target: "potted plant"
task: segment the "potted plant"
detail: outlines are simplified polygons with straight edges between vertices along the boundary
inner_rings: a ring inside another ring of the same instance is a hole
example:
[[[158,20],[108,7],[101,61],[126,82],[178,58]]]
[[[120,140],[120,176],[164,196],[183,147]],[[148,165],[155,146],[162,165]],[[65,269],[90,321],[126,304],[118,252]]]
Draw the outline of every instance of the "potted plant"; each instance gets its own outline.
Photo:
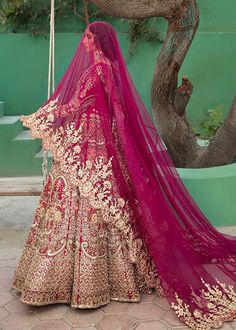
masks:
[[[193,130],[195,134],[197,137],[197,141],[200,146],[206,146],[208,145],[210,140],[215,134],[218,129],[223,122],[224,118],[223,105],[217,105],[216,107],[208,109],[204,119],[199,122],[200,123],[193,122]]]

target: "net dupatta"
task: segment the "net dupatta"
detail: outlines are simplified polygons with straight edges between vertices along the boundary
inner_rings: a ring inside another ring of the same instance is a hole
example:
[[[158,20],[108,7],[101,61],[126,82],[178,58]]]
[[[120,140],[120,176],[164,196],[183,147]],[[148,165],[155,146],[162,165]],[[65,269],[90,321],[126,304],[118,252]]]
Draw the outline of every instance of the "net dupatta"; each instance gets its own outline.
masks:
[[[71,177],[84,195],[89,197],[95,207],[104,209],[104,218],[115,220],[124,232],[129,221],[138,236],[144,243],[154,264],[163,292],[172,308],[180,319],[193,329],[209,329],[220,326],[223,322],[236,317],[236,237],[219,233],[211,224],[198,207],[185,187],[131,79],[123,58],[115,31],[107,22],[94,22],[88,26],[69,66],[53,94],[38,111],[28,116],[21,116],[24,125],[30,128],[33,136],[42,138],[45,149],[53,150],[53,157]],[[80,155],[83,142],[83,127],[78,125],[80,116],[94,106],[101,117],[101,128],[106,142],[107,164],[98,159],[93,162],[85,157],[82,165]],[[118,183],[119,190],[109,195],[111,189],[108,183],[109,175],[113,175]],[[117,145],[121,153],[125,169],[120,166]],[[134,214],[131,220],[129,214]]]

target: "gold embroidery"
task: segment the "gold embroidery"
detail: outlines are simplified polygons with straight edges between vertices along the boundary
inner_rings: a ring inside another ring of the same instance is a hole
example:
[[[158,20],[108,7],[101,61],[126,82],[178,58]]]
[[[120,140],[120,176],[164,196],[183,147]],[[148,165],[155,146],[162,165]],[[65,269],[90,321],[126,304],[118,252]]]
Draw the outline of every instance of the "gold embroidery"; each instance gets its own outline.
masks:
[[[47,255],[50,256],[54,256],[58,254],[62,251],[63,251],[66,246],[67,242],[66,239],[61,239],[61,246],[58,250],[54,251],[53,252],[50,248],[47,252]]]
[[[47,139],[49,138],[51,131],[51,125],[54,120],[54,116],[52,112],[57,108],[58,104],[59,94],[55,99],[49,102],[45,105],[39,108],[36,112],[32,114],[27,116],[23,115],[20,116],[20,120],[22,121],[24,126],[30,128],[30,132],[32,136],[32,137],[39,138],[44,138],[45,140],[45,145],[47,148]],[[46,112],[47,116],[43,116],[44,112]]]
[[[133,301],[140,301],[139,291],[151,285],[161,292],[158,276],[142,241],[137,238],[132,229],[131,224],[133,215],[127,201],[119,195],[119,190],[115,181],[112,167],[113,157],[107,157],[106,142],[102,133],[102,118],[95,108],[90,107],[89,112],[82,113],[79,122],[72,116],[68,116],[63,125],[52,130],[50,124],[56,119],[51,116],[47,122],[47,134],[43,141],[45,149],[51,150],[53,157],[53,166],[44,187],[34,223],[31,228],[22,258],[15,275],[14,286],[22,289],[22,300],[38,304],[66,301],[70,302],[71,306],[91,308],[112,300]],[[64,114],[72,113],[77,107],[75,99],[61,109]],[[81,82],[88,91],[92,86],[92,80],[85,80]],[[87,98],[85,93],[84,104],[91,102],[95,97]],[[42,280],[47,294],[40,292]],[[129,174],[124,170],[125,179],[129,182]],[[102,70],[97,66],[97,74],[102,75]],[[55,296],[54,292],[61,291],[61,295]],[[29,269],[31,276],[26,276]],[[33,121],[28,125],[36,125]]]
[[[61,96],[60,94],[46,104],[42,106],[35,112],[29,115],[20,115],[20,121],[22,121],[24,126],[30,129],[32,137],[38,138],[42,138],[43,146],[46,150],[50,150],[50,136],[54,134],[52,124],[53,124],[57,114],[63,116],[67,116],[73,113],[81,114],[83,111],[87,110],[87,108],[95,103],[96,97],[95,95],[90,95],[86,96],[87,92],[92,88],[97,80],[97,76],[101,75],[102,70],[102,66],[98,64],[88,67],[83,74],[80,79],[78,83],[75,91],[69,102],[65,104],[61,104],[59,101]],[[93,74],[93,71],[97,72],[97,74]]]
[[[201,277],[201,280],[204,285],[206,289],[202,289],[200,295],[198,295],[192,290],[193,301],[200,308],[190,312],[189,305],[184,303],[183,298],[182,300],[176,292],[175,294],[176,302],[172,302],[171,306],[174,310],[177,316],[189,326],[193,329],[198,330],[209,330],[212,328],[218,328],[222,326],[224,321],[228,320],[233,320],[236,316],[236,293],[232,285],[227,286],[223,283],[216,279],[216,280],[219,285],[211,285],[207,283]],[[209,311],[205,313],[200,309],[201,307],[204,311],[204,307]]]
[[[92,255],[87,252],[86,249],[89,245],[88,242],[84,241],[85,242],[81,243],[81,251],[89,258],[95,260],[99,258],[103,258],[107,256],[107,252],[105,251],[103,254],[99,255]]]

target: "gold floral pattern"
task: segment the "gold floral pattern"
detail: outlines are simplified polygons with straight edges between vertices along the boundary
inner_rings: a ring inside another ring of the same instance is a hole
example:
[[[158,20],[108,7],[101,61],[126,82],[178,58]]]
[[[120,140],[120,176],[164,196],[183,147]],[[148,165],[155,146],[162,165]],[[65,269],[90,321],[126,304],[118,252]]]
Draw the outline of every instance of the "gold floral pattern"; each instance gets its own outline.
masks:
[[[42,305],[61,302],[70,303],[72,307],[85,308],[94,308],[107,303],[111,300],[130,301],[140,301],[139,286],[136,277],[134,266],[130,261],[124,235],[110,223],[104,223],[100,210],[92,207],[88,198],[81,197],[77,189],[61,172],[58,164],[54,164],[46,181],[36,212],[35,217],[26,241],[22,256],[14,275],[13,287],[21,291],[21,301],[32,305]],[[59,216],[58,210],[62,214]]]
[[[12,287],[21,291],[21,301],[28,304],[39,305],[58,303],[68,303],[77,308],[94,308],[108,303],[112,300],[136,302],[140,301],[140,292],[151,292],[153,288],[161,297],[165,296],[157,271],[143,241],[133,225],[135,217],[127,200],[120,195],[119,188],[113,170],[114,158],[109,156],[102,129],[103,119],[95,105],[95,95],[86,93],[93,88],[98,76],[105,83],[102,65],[95,65],[95,73],[90,79],[92,67],[87,70],[81,80],[69,104],[60,105],[60,95],[31,115],[20,117],[25,127],[30,128],[32,136],[42,138],[44,148],[52,151],[53,164],[44,186],[19,264],[15,271]],[[193,329],[202,330],[220,327],[224,321],[236,318],[236,293],[233,287],[217,281],[218,285],[211,286],[201,279],[205,287],[199,295],[192,290],[192,301],[200,308],[193,311],[176,292],[175,300],[171,305],[178,318]],[[124,179],[132,190],[132,182],[119,141],[115,120],[112,120],[111,127],[118,160]],[[62,126],[52,127],[59,114],[66,117]],[[196,242],[196,246],[201,252],[205,249]],[[208,313],[202,313],[205,305]]]
[[[193,289],[191,295],[195,304],[199,306],[199,309],[195,309],[194,312],[190,311],[189,305],[185,304],[183,300],[175,293],[176,302],[172,302],[171,306],[174,310],[177,316],[185,323],[191,328],[197,330],[209,330],[213,328],[219,328],[223,326],[223,322],[233,320],[236,316],[236,293],[232,285],[227,286],[223,283],[216,279],[217,285],[210,285],[201,278],[202,282],[206,288],[201,290],[201,294],[196,294]],[[207,310],[206,314],[203,312],[204,306]]]
[[[126,200],[120,196],[118,186],[113,173],[113,158],[108,156],[102,128],[102,118],[96,108],[91,104],[83,111],[79,115],[66,117],[63,125],[52,129],[51,125],[57,116],[58,106],[56,102],[41,110],[47,112],[48,121],[44,122],[40,113],[22,117],[23,124],[31,129],[31,133],[36,137],[42,136],[44,147],[52,152],[53,164],[44,186],[36,212],[23,252],[20,262],[14,274],[13,287],[21,291],[21,301],[29,304],[40,305],[61,302],[70,303],[72,307],[85,308],[94,308],[107,303],[111,300],[139,302],[141,291],[149,292],[152,288],[157,287],[157,275],[150,259],[141,240],[137,238],[130,224],[133,215]],[[90,90],[94,81],[84,79],[83,89]],[[92,99],[78,89],[79,98],[83,98],[82,102]],[[98,75],[103,74],[99,65],[96,70]],[[66,106],[59,111],[67,112]]]
[[[30,128],[31,136],[37,138],[41,138],[43,145],[44,149],[49,150],[51,145],[50,136],[54,134],[53,128],[53,124],[58,116],[62,117],[65,116],[71,115],[74,113],[78,114],[78,109],[80,109],[79,113],[82,113],[95,103],[95,95],[87,95],[89,91],[95,84],[99,79],[103,80],[103,65],[99,63],[88,67],[82,75],[78,83],[75,91],[73,95],[68,103],[62,104],[60,100],[61,95],[59,94],[52,98],[42,106],[35,112],[30,115],[21,115],[20,119],[25,127]]]

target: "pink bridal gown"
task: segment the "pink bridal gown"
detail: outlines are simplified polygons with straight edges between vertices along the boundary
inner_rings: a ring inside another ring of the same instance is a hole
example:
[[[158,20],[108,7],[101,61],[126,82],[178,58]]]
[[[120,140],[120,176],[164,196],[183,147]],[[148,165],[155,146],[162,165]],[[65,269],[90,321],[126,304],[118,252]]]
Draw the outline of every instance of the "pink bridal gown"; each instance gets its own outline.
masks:
[[[42,139],[44,149],[52,151],[52,166],[45,181],[35,214],[20,261],[15,271],[12,286],[21,292],[21,302],[33,305],[44,305],[58,303],[66,303],[78,308],[95,308],[113,301],[140,302],[140,292],[156,291],[158,295],[166,298],[178,318],[192,329],[202,330],[221,326],[224,321],[233,320],[236,316],[236,237],[219,233],[212,225],[197,206],[180,179],[175,167],[146,110],[130,77],[120,50],[116,34],[112,26],[104,22],[94,22],[88,26],[69,66],[51,97],[35,112],[30,115],[21,117],[24,126],[29,128],[33,137]]]

